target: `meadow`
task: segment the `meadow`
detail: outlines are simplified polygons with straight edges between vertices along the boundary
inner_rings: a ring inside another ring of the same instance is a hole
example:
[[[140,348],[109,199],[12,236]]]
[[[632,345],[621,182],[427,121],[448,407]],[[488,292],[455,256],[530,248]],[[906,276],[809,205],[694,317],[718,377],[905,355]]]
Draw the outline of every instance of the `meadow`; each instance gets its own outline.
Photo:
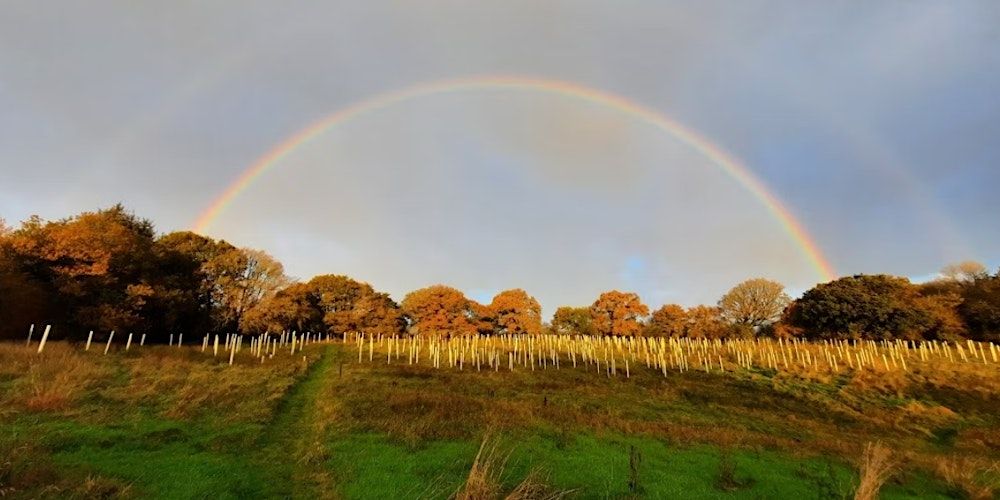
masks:
[[[1000,350],[986,343],[833,342],[817,343],[763,339],[713,341],[540,335],[439,338],[348,336],[303,340],[286,335],[235,340],[189,339],[186,345],[141,345],[118,338],[111,343],[48,342],[41,353],[37,341],[0,343],[0,496],[16,498],[231,498],[264,497],[331,498],[849,498],[995,498],[1000,487]]]

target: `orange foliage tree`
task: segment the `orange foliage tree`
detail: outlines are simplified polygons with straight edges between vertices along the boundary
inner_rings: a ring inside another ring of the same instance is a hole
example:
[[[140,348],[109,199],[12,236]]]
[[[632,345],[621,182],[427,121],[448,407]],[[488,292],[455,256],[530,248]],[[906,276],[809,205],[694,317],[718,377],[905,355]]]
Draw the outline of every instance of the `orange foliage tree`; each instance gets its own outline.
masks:
[[[501,292],[495,296],[489,306],[496,333],[505,334],[538,334],[541,330],[541,307],[537,300],[521,289],[514,289]]]
[[[467,335],[476,333],[478,329],[478,316],[475,302],[469,299],[459,290],[443,285],[436,285],[410,292],[402,302],[403,311],[410,319],[414,333],[421,335]]]
[[[633,293],[625,293],[617,291],[604,292],[591,306],[590,311],[596,333],[604,335],[620,335],[625,336],[638,334],[642,329],[640,319],[648,314],[648,307],[642,303],[637,294]]]
[[[726,336],[727,330],[726,326],[722,318],[720,310],[716,307],[700,305],[688,309],[687,314],[687,326],[685,332],[685,336],[693,338],[720,338]]]
[[[277,292],[274,296],[264,299],[244,315],[243,324],[246,331],[251,332],[272,332],[291,331],[304,332],[311,331],[318,332],[324,330],[323,315],[313,288],[308,283],[294,283]]]
[[[644,335],[650,336],[669,337],[685,337],[688,318],[687,312],[681,306],[674,304],[667,304],[656,310],[652,314],[644,330]]]
[[[345,276],[331,275],[320,275],[305,283],[295,283],[278,292],[272,297],[262,301],[247,313],[246,331],[259,331],[266,329],[273,331],[285,330],[303,332],[326,332],[336,334],[347,332],[362,331],[370,333],[399,334],[406,325],[397,304],[386,294],[375,291],[369,284],[359,282]]]
[[[143,327],[145,313],[153,303],[156,274],[151,264],[155,262],[153,249],[154,233],[151,222],[136,217],[119,205],[106,210],[84,213],[74,217],[47,223],[36,217],[29,219],[19,229],[4,237],[6,252],[17,268],[49,292],[50,312],[48,320],[70,325],[70,331],[87,327],[98,329],[127,329]]]

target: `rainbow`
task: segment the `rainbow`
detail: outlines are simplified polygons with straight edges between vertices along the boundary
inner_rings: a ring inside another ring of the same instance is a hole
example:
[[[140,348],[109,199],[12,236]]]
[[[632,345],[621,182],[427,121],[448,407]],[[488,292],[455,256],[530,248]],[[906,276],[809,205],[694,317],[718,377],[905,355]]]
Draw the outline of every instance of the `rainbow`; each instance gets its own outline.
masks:
[[[262,156],[240,174],[198,217],[192,227],[193,231],[203,233],[238,196],[261,176],[296,149],[332,128],[361,115],[379,110],[410,99],[449,92],[486,90],[507,90],[554,94],[609,107],[659,129],[691,147],[716,165],[753,195],[780,224],[824,282],[834,279],[837,275],[809,234],[793,215],[748,168],[724,150],[696,132],[665,115],[619,95],[565,81],[514,76],[479,76],[474,77],[432,81],[376,95],[348,106],[322,118],[289,137]]]

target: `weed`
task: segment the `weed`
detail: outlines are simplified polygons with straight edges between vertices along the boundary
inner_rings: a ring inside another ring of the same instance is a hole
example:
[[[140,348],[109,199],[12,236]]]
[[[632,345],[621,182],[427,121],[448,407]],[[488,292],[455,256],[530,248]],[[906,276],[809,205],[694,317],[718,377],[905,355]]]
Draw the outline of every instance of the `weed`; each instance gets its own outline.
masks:
[[[637,495],[643,492],[640,480],[640,468],[642,460],[641,453],[635,445],[630,445],[629,450],[629,463],[628,486],[629,493],[633,495]]]
[[[725,449],[721,453],[719,458],[718,467],[716,472],[714,485],[718,490],[726,492],[733,492],[748,488],[753,485],[754,481],[752,478],[741,478],[736,475],[736,464],[729,450]]]

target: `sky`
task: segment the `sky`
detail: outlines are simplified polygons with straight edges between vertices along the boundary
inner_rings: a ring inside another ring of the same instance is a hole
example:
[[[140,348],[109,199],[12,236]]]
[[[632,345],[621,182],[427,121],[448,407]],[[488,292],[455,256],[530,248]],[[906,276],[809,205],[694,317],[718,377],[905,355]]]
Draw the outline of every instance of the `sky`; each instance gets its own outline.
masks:
[[[949,262],[971,259],[1000,267],[1000,4],[994,1],[772,2],[525,1],[321,2],[43,2],[14,0],[0,3],[0,216],[14,225],[34,214],[51,220],[121,202],[164,232],[188,229],[248,167],[314,122],[377,96],[444,80],[497,76],[560,81],[618,98],[673,121],[734,158],[792,215],[837,274],[884,273],[926,278]],[[410,290],[437,283],[455,286],[481,302],[503,289],[522,287],[541,301],[547,315],[560,305],[587,305],[606,289],[637,291],[648,305],[713,303],[734,283],[757,276],[780,280],[794,295],[825,279],[796,239],[750,188],[684,139],[616,106],[559,93],[496,87],[428,93],[374,107],[323,130],[273,163],[201,230],[209,236],[268,251],[300,280],[323,273],[346,274],[401,298]]]

